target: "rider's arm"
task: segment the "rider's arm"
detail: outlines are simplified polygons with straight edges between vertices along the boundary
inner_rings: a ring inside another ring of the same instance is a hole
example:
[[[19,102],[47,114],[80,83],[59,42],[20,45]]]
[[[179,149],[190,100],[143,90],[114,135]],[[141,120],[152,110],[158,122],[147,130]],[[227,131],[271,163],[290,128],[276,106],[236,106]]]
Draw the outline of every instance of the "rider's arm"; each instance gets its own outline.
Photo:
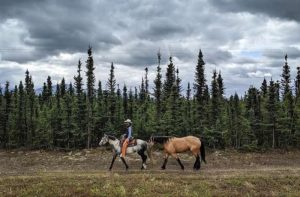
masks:
[[[132,128],[131,125],[128,129],[128,133],[127,138],[131,138],[132,136]]]

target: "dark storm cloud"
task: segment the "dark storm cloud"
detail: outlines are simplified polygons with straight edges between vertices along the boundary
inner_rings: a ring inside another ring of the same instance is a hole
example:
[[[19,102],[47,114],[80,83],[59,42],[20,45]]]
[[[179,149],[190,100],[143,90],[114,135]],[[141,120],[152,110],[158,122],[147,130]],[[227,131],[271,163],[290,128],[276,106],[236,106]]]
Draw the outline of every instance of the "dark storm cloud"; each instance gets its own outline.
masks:
[[[300,6],[300,1],[298,0],[286,0],[288,1],[282,0],[211,0],[212,4],[221,10],[225,11],[234,12],[242,12],[259,13],[268,15],[272,17],[276,17],[281,18],[298,21],[299,23],[300,19],[300,14],[299,10]]]
[[[298,48],[294,47],[287,47],[283,49],[279,49],[267,50],[263,53],[263,55],[269,58],[276,59],[282,59],[283,62],[286,53],[287,55],[288,53],[288,58],[290,58],[295,59],[300,58],[300,50]]]
[[[74,2],[66,1],[17,1],[1,1],[0,6],[0,10],[2,22],[8,19],[15,19],[21,21],[28,30],[28,36],[22,40],[24,45],[34,47],[34,51],[32,51],[32,58],[19,58],[12,55],[8,57],[4,54],[3,59],[19,61],[23,59],[23,61],[38,59],[50,55],[56,54],[59,52],[67,52],[71,53],[76,52],[81,52],[86,49],[89,44],[93,45],[96,48],[104,50],[110,48],[115,45],[122,44],[118,37],[114,35],[108,24],[103,24],[100,17],[103,15],[96,12],[97,8],[102,9],[102,5],[97,3],[93,4],[83,3],[85,1],[78,1]],[[109,21],[109,18],[104,19]],[[93,15],[97,14],[96,17]]]
[[[185,27],[180,24],[176,23],[176,21],[161,19],[162,20],[153,21],[146,30],[139,32],[139,37],[149,39],[154,41],[158,39],[160,40],[165,38],[167,37],[169,38],[178,35],[184,36],[184,32],[185,34],[187,32],[185,28]]]
[[[137,41],[117,48],[113,49],[106,54],[102,59],[103,61],[108,62],[114,62],[118,64],[129,65],[133,67],[142,67],[149,66],[153,65],[157,63],[157,53],[159,49],[159,46],[152,42],[144,41]],[[162,61],[162,63],[164,62],[166,61]],[[165,60],[165,58],[162,59]]]
[[[215,46],[218,44],[225,44],[232,38],[238,39],[242,36],[239,32],[216,25],[210,28],[210,23],[216,22],[221,19],[201,11],[210,8],[202,6],[204,2],[190,1],[191,5],[187,6],[184,2],[179,1],[163,2],[157,0],[153,1],[132,1],[124,2],[119,0],[111,2],[101,1],[92,1],[88,3],[82,0],[74,1],[45,0],[37,1],[32,0],[26,1],[19,0],[15,1],[3,0],[0,4],[0,18],[4,21],[10,19],[18,20],[26,31],[20,40],[21,44],[30,49],[24,52],[19,50],[14,53],[6,52],[2,54],[2,59],[21,63],[25,63],[29,61],[34,61],[55,55],[61,52],[73,53],[80,52],[85,53],[88,45],[92,45],[94,49],[94,54],[98,53],[106,57],[104,60],[117,61],[123,64],[132,66],[145,65],[151,65],[156,63],[156,53],[159,48],[165,47],[167,56],[171,55],[185,61],[198,57],[190,50],[189,46],[180,46],[184,39],[190,37],[201,37],[202,40],[195,39],[195,42],[210,42]],[[226,58],[230,58],[230,54],[222,51],[215,53],[216,56],[208,59],[211,63],[216,64]],[[213,53],[218,50],[216,46],[209,53]],[[112,50],[115,46],[118,50]],[[143,43],[138,45],[135,43]]]
[[[216,65],[220,63],[229,61],[232,57],[232,54],[230,52],[221,50],[208,50],[208,52],[206,56],[205,54],[206,58],[206,61],[211,64],[215,64]]]
[[[300,7],[298,1],[262,0],[193,0],[184,1],[178,0],[171,1],[151,0],[146,1],[132,0],[125,1],[121,0],[108,1],[100,0],[89,1],[79,0],[74,1],[54,0],[0,0],[0,55],[4,61],[0,61],[1,68],[5,68],[7,62],[12,64],[8,68],[13,70],[12,65],[17,65],[16,70],[27,67],[32,69],[34,75],[40,75],[51,72],[52,79],[58,79],[74,71],[79,57],[84,63],[88,45],[92,45],[93,53],[99,76],[103,77],[106,70],[105,64],[109,66],[111,62],[122,65],[115,71],[120,71],[117,79],[127,79],[135,82],[140,79],[128,79],[128,70],[138,74],[146,66],[157,65],[157,53],[160,49],[162,56],[162,66],[168,64],[170,54],[174,57],[174,64],[179,67],[184,83],[191,80],[197,60],[198,50],[202,49],[208,72],[215,68],[222,71],[224,79],[228,85],[227,89],[233,91],[232,86],[237,86],[239,91],[242,87],[236,85],[244,76],[243,89],[248,88],[249,80],[272,73],[278,75],[284,62],[284,56],[287,52],[292,64],[300,57],[299,49],[300,45],[298,33],[300,29],[299,22],[299,14],[296,9]],[[4,76],[14,75],[16,84],[25,74],[18,71],[14,74],[4,70],[0,70],[0,83]],[[41,85],[46,76],[36,78]],[[73,74],[69,76],[69,80],[73,79]],[[233,76],[238,76],[235,80]]]

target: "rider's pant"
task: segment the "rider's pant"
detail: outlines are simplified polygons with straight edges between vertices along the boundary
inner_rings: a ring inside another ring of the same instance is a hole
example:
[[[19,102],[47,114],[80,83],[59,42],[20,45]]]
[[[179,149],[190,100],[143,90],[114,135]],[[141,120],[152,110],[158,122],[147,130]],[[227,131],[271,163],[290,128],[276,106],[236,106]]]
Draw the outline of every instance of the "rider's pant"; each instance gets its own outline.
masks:
[[[123,144],[122,149],[122,155],[121,156],[125,157],[126,153],[126,149],[127,149],[129,143],[129,139],[127,138],[126,138]]]

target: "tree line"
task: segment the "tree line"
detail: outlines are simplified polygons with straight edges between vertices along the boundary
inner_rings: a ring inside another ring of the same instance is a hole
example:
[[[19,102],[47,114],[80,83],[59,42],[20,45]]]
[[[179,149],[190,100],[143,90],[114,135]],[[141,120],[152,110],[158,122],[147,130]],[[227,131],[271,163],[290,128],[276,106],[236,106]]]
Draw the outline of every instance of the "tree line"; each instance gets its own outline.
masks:
[[[133,121],[134,136],[145,139],[152,135],[180,136],[193,135],[201,137],[207,145],[213,148],[220,148],[231,147],[244,150],[252,150],[274,148],[300,147],[300,67],[297,68],[297,76],[292,80],[287,55],[282,69],[281,81],[263,80],[260,88],[250,86],[246,93],[242,96],[235,94],[228,97],[223,96],[225,89],[221,72],[214,70],[211,78],[205,76],[205,63],[202,51],[199,50],[198,59],[192,83],[188,83],[185,91],[183,92],[179,70],[170,56],[165,76],[162,76],[161,53],[157,53],[157,64],[153,90],[149,88],[148,68],[146,68],[140,84],[133,88],[128,88],[125,83],[121,88],[116,81],[114,64],[112,62],[105,89],[102,88],[102,81],[96,81],[94,72],[95,68],[91,46],[87,51],[87,60],[83,64],[80,59],[77,64],[77,73],[74,77],[74,83],[66,84],[64,77],[57,85],[53,84],[50,75],[44,83],[41,93],[37,94],[35,88],[32,77],[27,69],[24,82],[22,81],[11,90],[10,83],[6,82],[4,89],[0,88],[0,142],[1,148],[9,149],[14,148],[71,149],[96,147],[101,136],[105,133],[111,133],[117,136],[124,132],[123,121],[128,118]],[[86,85],[82,82],[86,76]]]

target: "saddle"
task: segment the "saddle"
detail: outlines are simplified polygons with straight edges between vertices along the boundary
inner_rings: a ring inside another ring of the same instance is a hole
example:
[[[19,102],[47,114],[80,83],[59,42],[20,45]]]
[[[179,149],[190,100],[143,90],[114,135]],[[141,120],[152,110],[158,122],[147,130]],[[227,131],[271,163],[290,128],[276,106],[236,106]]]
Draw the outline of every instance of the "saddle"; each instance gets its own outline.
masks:
[[[137,144],[137,140],[135,139],[131,139],[129,142],[128,147],[136,146]]]
[[[129,141],[128,147],[126,148],[136,146],[137,144],[137,139],[131,138]],[[120,140],[120,146],[122,147],[123,144],[125,139],[124,138]]]

